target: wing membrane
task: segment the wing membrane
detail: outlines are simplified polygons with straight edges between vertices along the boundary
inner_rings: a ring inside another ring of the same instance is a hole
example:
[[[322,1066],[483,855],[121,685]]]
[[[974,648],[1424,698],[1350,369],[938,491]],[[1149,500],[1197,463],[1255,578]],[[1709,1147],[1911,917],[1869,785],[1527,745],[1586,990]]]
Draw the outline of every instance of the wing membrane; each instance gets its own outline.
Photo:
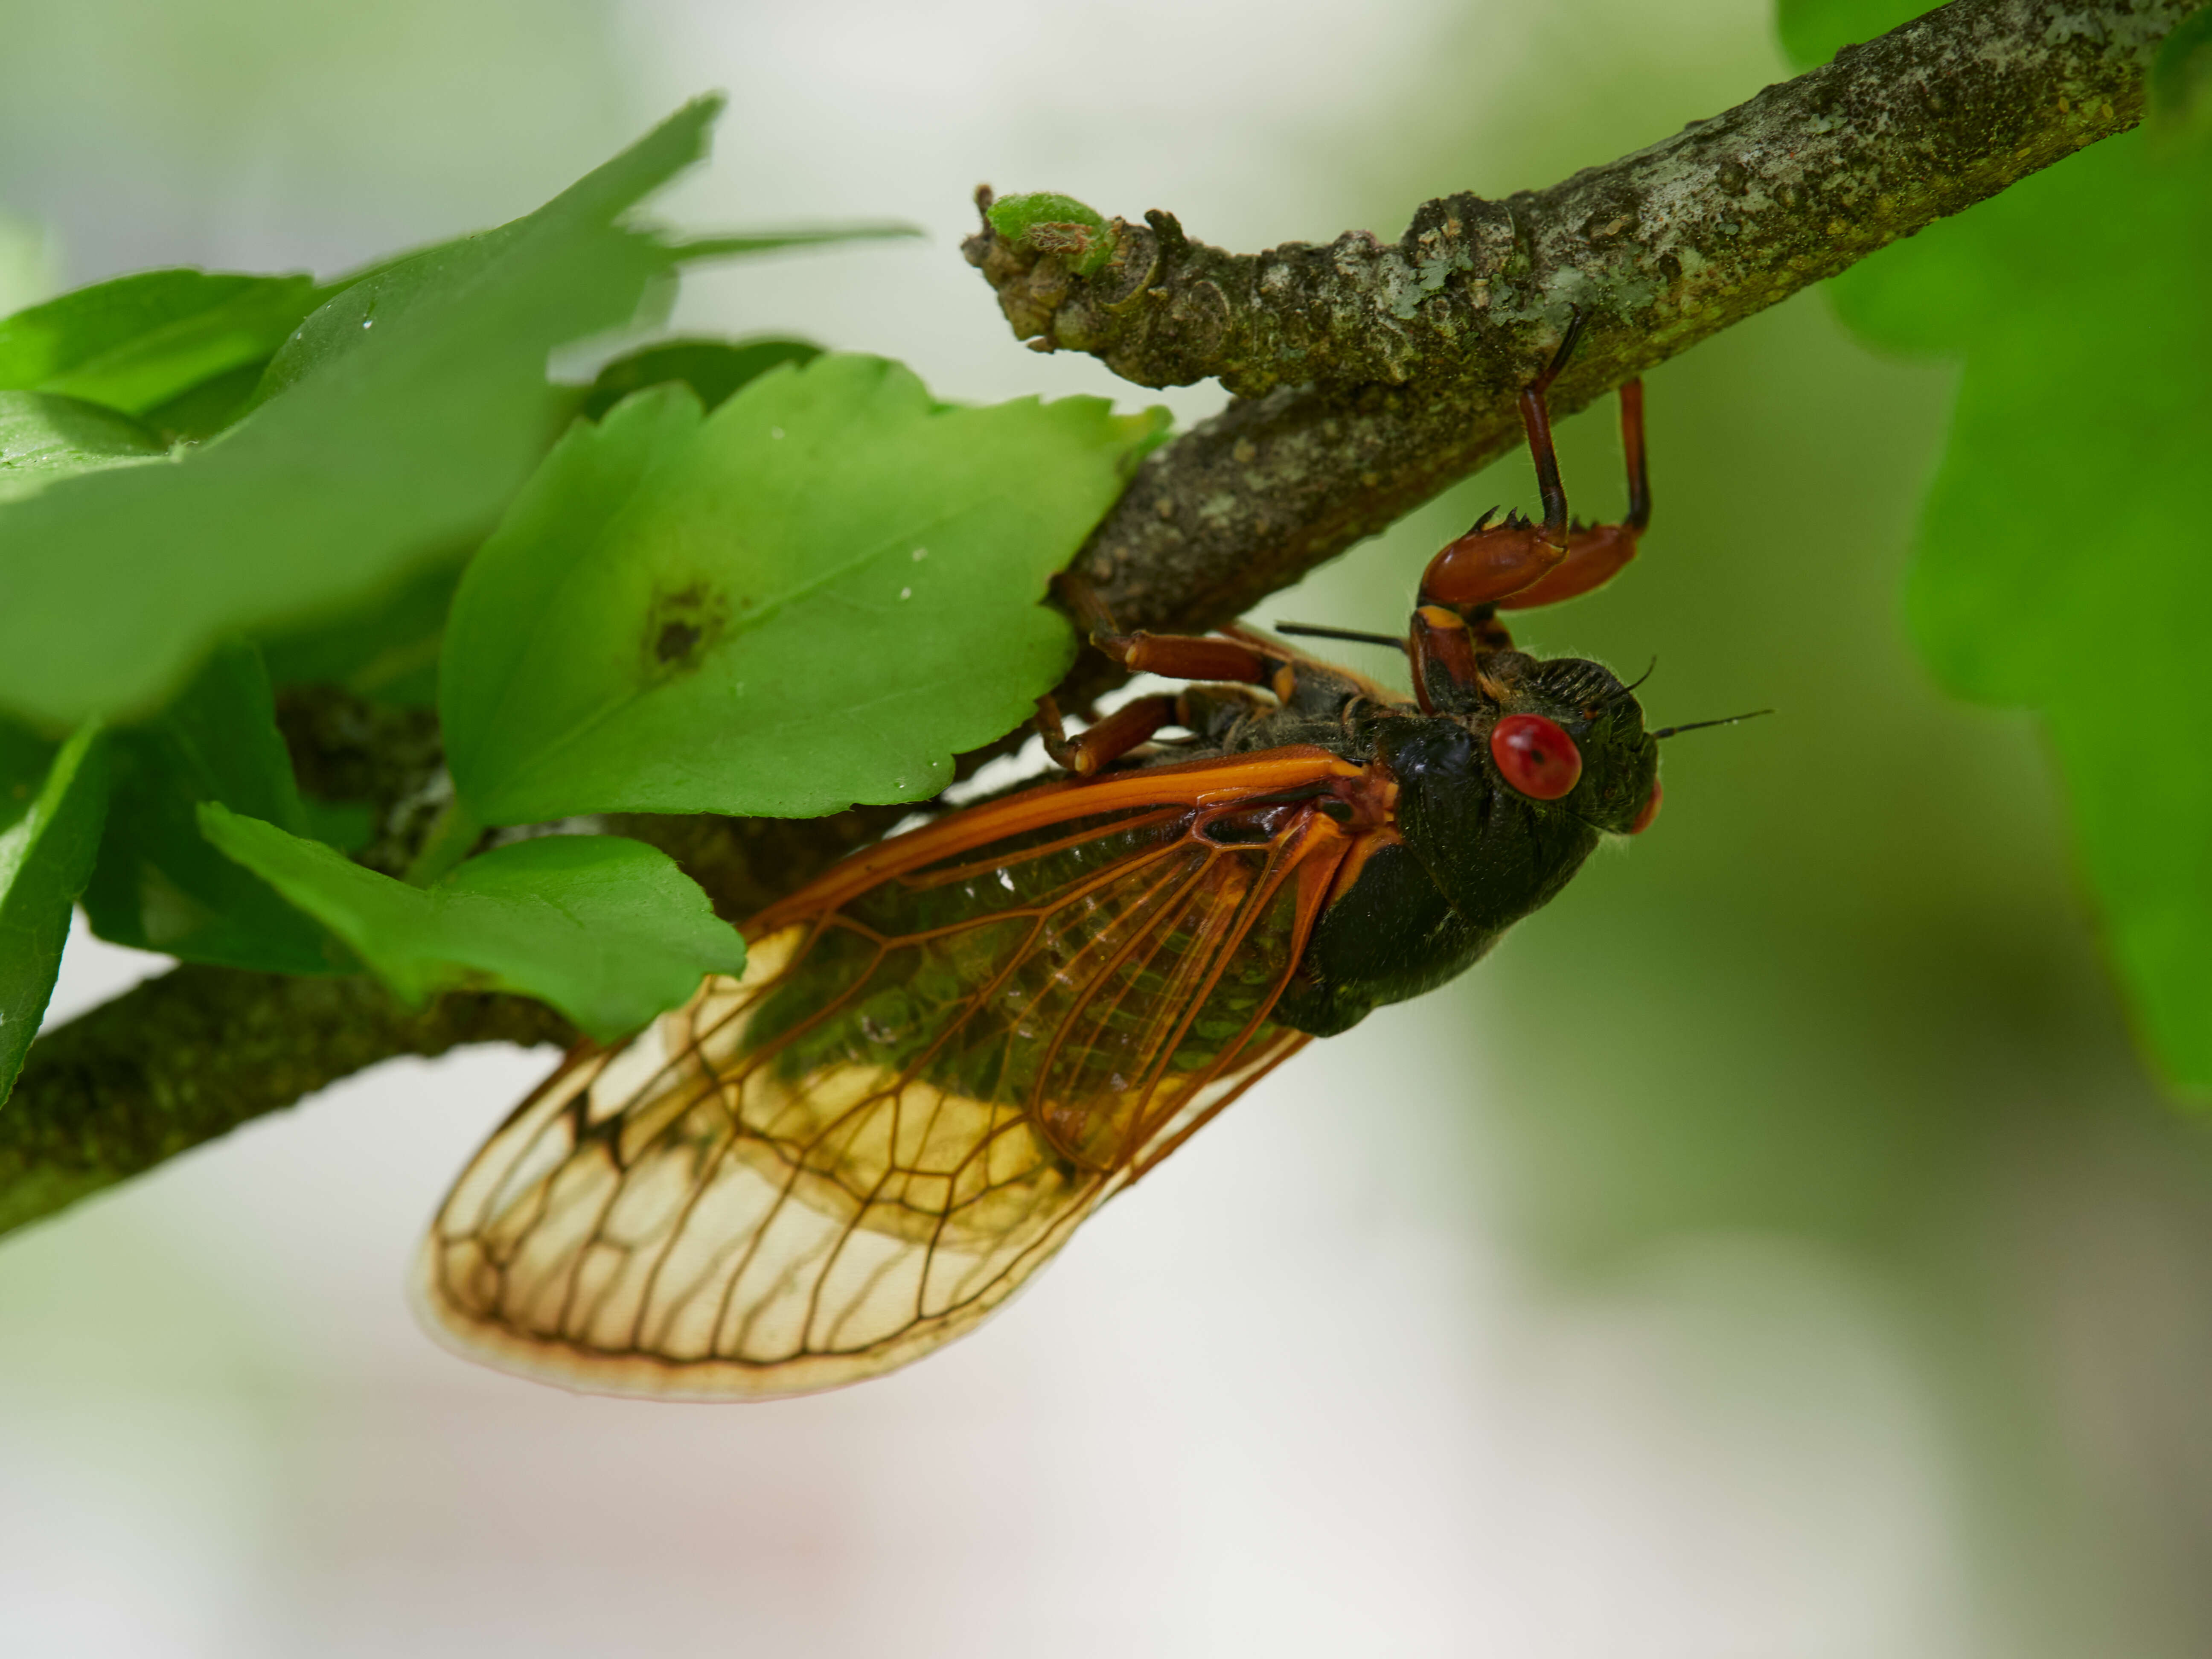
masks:
[[[834,1387],[896,1367],[973,1328],[1015,1291],[1082,1221],[1305,1040],[1267,1018],[1352,838],[1297,792],[1129,787],[1053,785],[883,844],[758,919],[744,978],[712,977],[692,1001],[617,1051],[580,1050],[501,1127],[460,1178],[436,1221],[418,1263],[417,1298],[441,1338],[472,1357],[579,1389],[670,1398],[763,1398]],[[1289,785],[1333,775],[1302,755]]]

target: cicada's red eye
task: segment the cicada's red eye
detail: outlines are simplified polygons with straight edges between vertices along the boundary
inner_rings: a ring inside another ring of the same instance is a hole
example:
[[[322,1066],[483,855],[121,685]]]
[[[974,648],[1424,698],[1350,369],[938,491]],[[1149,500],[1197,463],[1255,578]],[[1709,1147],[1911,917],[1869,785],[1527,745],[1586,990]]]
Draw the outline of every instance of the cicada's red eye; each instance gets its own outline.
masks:
[[[1571,792],[1581,776],[1583,762],[1572,739],[1559,725],[1540,715],[1516,714],[1498,721],[1489,741],[1492,755],[1506,782],[1517,792],[1537,800],[1557,800]]]
[[[1662,791],[1659,781],[1656,777],[1650,795],[1629,827],[1627,834],[1637,835],[1647,830],[1658,815],[1662,806]]]

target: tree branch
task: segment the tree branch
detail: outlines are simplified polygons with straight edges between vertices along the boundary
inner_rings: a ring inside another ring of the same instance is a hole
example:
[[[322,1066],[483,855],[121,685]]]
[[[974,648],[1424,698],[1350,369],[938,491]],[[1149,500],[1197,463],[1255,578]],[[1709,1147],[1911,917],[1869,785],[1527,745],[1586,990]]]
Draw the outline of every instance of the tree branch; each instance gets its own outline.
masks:
[[[983,234],[968,245],[1018,335],[1045,349],[1090,350],[1129,380],[1155,386],[1216,376],[1240,396],[1224,412],[1154,453],[1077,561],[1124,625],[1193,631],[1222,623],[1520,443],[1515,394],[1553,346],[1571,304],[1592,313],[1589,342],[1552,392],[1562,414],[1726,326],[2140,118],[2148,58],[2194,0],[2067,5],[2054,0],[1958,1],[1644,151],[1501,204],[1460,194],[1425,204],[1395,245],[1352,232],[1325,248],[1296,245],[1243,257],[1189,241],[1170,214],[1115,226],[1111,258],[1087,279],[1060,252]],[[370,981],[288,978],[196,967],[178,969],[41,1038],[0,1120],[0,1231],[22,1224],[384,1059],[484,1041],[567,1042],[574,1035],[551,1012],[517,998],[458,995],[411,1013]],[[902,808],[866,808],[809,823],[628,817],[608,824],[668,849],[736,919],[884,829]],[[415,726],[322,704],[290,711],[286,725],[303,778],[366,792],[384,828],[374,860],[404,865],[437,776],[437,750]]]
[[[1549,396],[1555,414],[1572,413],[1636,374],[2142,118],[2145,70],[2160,42],[2198,0],[1956,0],[1646,149],[1499,203],[1462,193],[1425,204],[1396,244],[1350,232],[1326,247],[1292,244],[1257,255],[1233,255],[1186,239],[1171,214],[1113,223],[1113,253],[1092,277],[1073,274],[1069,254],[982,233],[966,246],[1017,333],[1039,349],[1085,349],[1138,384],[1165,386],[1215,375],[1240,397],[1222,413],[1153,453],[1077,562],[1123,627],[1216,627],[1522,443],[1515,396],[1551,354],[1575,304],[1591,314],[1586,341]]]
[[[39,1038],[15,1093],[0,1112],[0,1233],[46,1214],[360,1070],[399,1054],[434,1055],[468,1042],[569,1043],[575,1035],[557,1013],[527,998],[474,994],[447,995],[422,1012],[410,1012],[372,979],[270,975],[185,965]]]
[[[187,964],[156,978],[37,1039],[14,1092],[0,1108],[0,1234],[40,1218],[362,1070],[399,1055],[433,1056],[477,1042],[571,1046],[580,1036],[558,1012],[530,999],[497,994],[449,994],[415,1011],[369,977],[292,976]],[[909,808],[865,807],[811,821],[623,815],[605,820],[606,832],[634,836],[663,848],[707,889],[724,917],[736,922],[882,833]],[[379,823],[401,826],[369,849],[401,868],[421,842],[425,778],[440,769],[436,745],[423,748],[421,722],[319,692],[308,716],[288,708],[286,726],[297,752],[302,728],[324,732],[333,744],[301,773],[327,781],[351,765],[375,788]],[[389,740],[380,759],[352,752],[362,733],[374,732]]]

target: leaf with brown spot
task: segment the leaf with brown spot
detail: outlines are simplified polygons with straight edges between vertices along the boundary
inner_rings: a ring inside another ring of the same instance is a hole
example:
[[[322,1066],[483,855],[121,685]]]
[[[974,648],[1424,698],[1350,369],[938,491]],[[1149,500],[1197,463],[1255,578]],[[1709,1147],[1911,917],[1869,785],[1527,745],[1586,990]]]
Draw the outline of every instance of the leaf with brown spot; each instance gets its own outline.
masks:
[[[978,410],[939,404],[910,371],[879,358],[839,355],[774,368],[708,416],[684,385],[656,385],[568,432],[471,565],[454,604],[441,671],[441,705],[453,775],[481,822],[511,824],[605,811],[811,817],[854,804],[927,798],[949,781],[952,757],[1018,726],[1068,665],[1074,639],[1063,617],[1042,605],[1048,576],[1069,560],[1163,422],[1159,416],[1117,416],[1103,399],[1019,400]]]

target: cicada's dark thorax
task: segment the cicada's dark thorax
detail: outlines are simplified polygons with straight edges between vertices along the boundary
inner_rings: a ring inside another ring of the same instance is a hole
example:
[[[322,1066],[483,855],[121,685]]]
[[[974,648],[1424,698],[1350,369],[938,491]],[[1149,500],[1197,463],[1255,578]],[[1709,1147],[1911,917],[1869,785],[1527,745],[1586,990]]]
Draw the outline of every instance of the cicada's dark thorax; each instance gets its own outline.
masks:
[[[1318,664],[1302,663],[1290,702],[1273,707],[1240,698],[1197,704],[1200,738],[1224,756],[1299,744],[1321,745],[1397,786],[1394,822],[1357,847],[1273,1015],[1297,1030],[1325,1036],[1347,1030],[1378,1006],[1423,994],[1473,966],[1516,922],[1555,897],[1609,830],[1620,830],[1650,791],[1656,756],[1634,697],[1602,666],[1577,659],[1541,660],[1504,651],[1486,660],[1486,682],[1497,695],[1456,699],[1432,714]],[[1584,777],[1571,794],[1556,801],[1534,801],[1508,786],[1492,759],[1488,737],[1499,719],[1520,712],[1540,712],[1571,733],[1585,759]]]

